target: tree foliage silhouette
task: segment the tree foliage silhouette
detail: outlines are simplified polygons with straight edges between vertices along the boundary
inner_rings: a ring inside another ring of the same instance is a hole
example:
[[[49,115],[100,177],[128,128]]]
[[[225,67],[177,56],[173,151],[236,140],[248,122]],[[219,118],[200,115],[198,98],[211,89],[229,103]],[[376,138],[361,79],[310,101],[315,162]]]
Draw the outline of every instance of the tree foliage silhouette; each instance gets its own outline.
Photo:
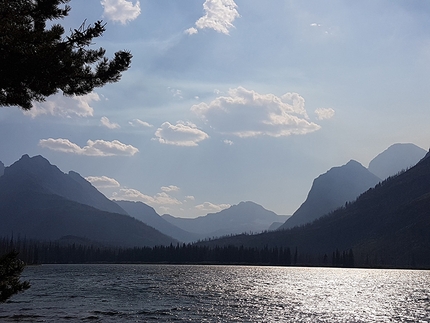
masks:
[[[30,283],[26,281],[22,282],[20,280],[20,276],[24,268],[24,262],[17,258],[19,252],[11,251],[5,255],[0,258],[0,302],[4,302],[14,295],[29,288],[30,287]]]
[[[84,22],[79,28],[72,31],[69,36],[64,36],[64,28],[59,24],[52,24],[47,29],[47,22],[65,18],[71,9],[67,4],[71,0],[0,0],[0,106],[19,106],[23,109],[27,110],[31,109],[33,101],[39,102],[44,101],[47,97],[56,93],[60,90],[67,96],[88,94],[96,87],[100,87],[106,84],[119,81],[121,74],[130,67],[132,56],[129,51],[119,51],[114,54],[114,58],[110,60],[104,56],[106,51],[102,48],[96,49],[90,49],[93,39],[101,36],[105,30],[105,25],[101,20],[89,25]]]

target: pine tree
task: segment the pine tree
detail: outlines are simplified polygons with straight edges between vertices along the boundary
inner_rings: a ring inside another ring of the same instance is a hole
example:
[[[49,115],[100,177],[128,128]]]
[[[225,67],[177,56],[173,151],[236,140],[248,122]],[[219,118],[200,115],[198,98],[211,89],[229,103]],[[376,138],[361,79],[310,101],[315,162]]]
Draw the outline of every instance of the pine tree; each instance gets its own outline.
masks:
[[[84,23],[77,29],[73,30],[69,36],[64,36],[64,28],[59,24],[53,24],[47,29],[47,22],[65,18],[71,9],[67,4],[71,0],[0,0],[0,106],[19,106],[23,109],[27,110],[31,109],[33,101],[40,102],[61,90],[67,96],[88,94],[96,87],[101,87],[106,84],[119,81],[122,73],[130,67],[132,55],[127,51],[117,51],[111,60],[105,57],[105,48],[89,49],[93,39],[101,36],[105,30],[105,24],[100,20],[91,25]]]
[[[0,302],[4,302],[14,295],[30,288],[30,283],[26,281],[22,282],[20,280],[20,276],[24,268],[24,262],[17,258],[19,252],[11,251],[5,255],[0,258]]]

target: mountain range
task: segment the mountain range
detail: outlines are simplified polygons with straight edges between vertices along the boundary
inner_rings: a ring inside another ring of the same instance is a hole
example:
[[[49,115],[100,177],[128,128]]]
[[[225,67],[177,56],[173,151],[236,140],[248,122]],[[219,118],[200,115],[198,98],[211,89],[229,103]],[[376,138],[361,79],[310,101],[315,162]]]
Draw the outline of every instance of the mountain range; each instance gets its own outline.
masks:
[[[424,158],[413,167],[395,176],[390,177],[360,195],[356,201],[336,210],[306,225],[289,229],[253,235],[243,235],[203,242],[199,245],[214,246],[223,246],[230,245],[261,248],[267,247],[290,248],[298,253],[298,263],[305,264],[316,258],[320,259],[320,263],[326,262],[329,256],[340,251],[350,250],[354,257],[356,265],[376,267],[380,266],[426,268],[430,266],[430,151]]]
[[[190,219],[184,218],[179,218],[168,215],[162,215],[162,218],[168,221],[181,229],[200,234],[205,238],[219,237],[219,236],[249,232],[257,233],[268,229],[275,222],[285,222],[289,216],[279,215],[262,207],[262,206],[249,201],[247,202],[241,202],[217,213],[212,213],[199,217]]]
[[[74,172],[65,174],[41,156],[30,157],[24,154],[21,159],[4,169],[4,173],[0,178],[0,216],[1,220],[0,235],[5,236],[19,235],[26,238],[46,240],[56,240],[66,236],[80,239],[84,238],[108,245],[115,246],[145,246],[166,245],[177,241],[167,236],[128,215],[121,207],[108,199],[78,174]]]
[[[402,196],[392,200],[383,193],[378,193],[378,197],[367,198],[369,192],[379,192],[395,179],[412,173],[415,179],[402,186],[405,196],[416,189],[408,186],[421,181],[420,176],[427,176],[425,171],[418,172],[427,162],[428,156],[414,167],[398,176],[391,176],[402,170],[408,169],[413,161],[426,154],[424,150],[412,144],[397,144],[390,147],[372,160],[367,169],[353,159],[345,165],[333,168],[316,178],[306,200],[291,217],[278,215],[253,202],[241,202],[217,213],[212,213],[193,219],[178,218],[168,215],[159,216],[153,208],[141,202],[111,201],[75,171],[64,173],[41,156],[30,157],[26,155],[7,168],[0,161],[0,236],[18,236],[43,240],[59,240],[79,243],[83,242],[123,247],[166,245],[231,235],[240,235],[236,238],[241,242],[245,232],[247,237],[243,243],[247,245],[258,245],[266,240],[266,245],[293,246],[294,244],[310,254],[331,248],[353,248],[369,255],[380,254],[382,249],[378,238],[372,237],[376,247],[372,251],[366,234],[381,224],[374,221],[385,214],[390,207],[390,212],[396,208],[385,201],[404,209],[403,213],[411,213],[411,218],[418,216],[413,212],[421,212],[426,204],[425,188],[410,199],[420,199],[411,206],[396,205],[402,201]],[[359,205],[359,213],[363,199],[379,210],[377,214],[369,211],[359,216],[344,215],[345,221],[333,220],[332,215],[351,209],[352,205]],[[345,228],[349,238],[355,236],[348,221],[354,221],[357,228],[368,226],[366,231],[357,233],[364,237],[360,243],[346,243],[347,237],[335,238],[340,236],[334,227]],[[323,240],[317,241],[309,235],[309,243],[297,237],[297,232],[304,232],[305,237],[310,227]],[[391,177],[383,181],[368,170],[389,169]],[[255,235],[260,232],[275,229],[284,222],[279,232]],[[408,222],[400,215],[396,215],[403,226]],[[397,197],[398,191],[388,193]],[[278,234],[287,235],[277,239]],[[402,238],[407,245],[406,236]]]

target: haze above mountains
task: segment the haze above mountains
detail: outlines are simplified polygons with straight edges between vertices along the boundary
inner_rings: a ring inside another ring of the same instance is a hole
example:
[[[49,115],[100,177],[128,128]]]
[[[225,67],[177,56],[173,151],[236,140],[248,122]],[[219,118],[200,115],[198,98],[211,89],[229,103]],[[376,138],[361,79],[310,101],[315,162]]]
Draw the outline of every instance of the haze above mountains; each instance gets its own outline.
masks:
[[[119,201],[112,201],[108,199],[76,172],[63,173],[41,156],[30,157],[26,155],[7,168],[0,161],[0,216],[2,223],[0,230],[0,236],[20,235],[29,238],[48,240],[55,240],[67,237],[72,240],[84,239],[109,245],[126,246],[143,246],[166,245],[171,243],[196,241],[202,239],[247,232],[257,233],[269,229],[274,229],[282,224],[281,229],[285,229],[310,222],[356,199],[360,194],[379,183],[383,179],[415,164],[425,155],[426,151],[412,144],[395,144],[373,159],[367,169],[359,163],[352,160],[345,165],[333,168],[316,178],[306,200],[291,218],[278,215],[252,202],[242,202],[223,211],[192,219],[176,218],[169,215],[159,216],[153,208],[141,202]],[[380,177],[369,171],[369,168],[378,173]]]

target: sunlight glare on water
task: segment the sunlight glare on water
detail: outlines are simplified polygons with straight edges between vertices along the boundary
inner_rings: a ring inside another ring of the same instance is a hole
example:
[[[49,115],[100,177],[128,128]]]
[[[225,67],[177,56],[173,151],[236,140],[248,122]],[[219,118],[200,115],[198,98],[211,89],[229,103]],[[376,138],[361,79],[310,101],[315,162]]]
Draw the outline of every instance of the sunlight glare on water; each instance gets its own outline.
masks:
[[[0,322],[69,322],[78,320],[84,322],[430,322],[430,271],[382,270],[282,267],[186,266],[160,265],[44,265],[27,268],[23,278],[30,280],[33,286],[24,293],[13,297],[10,302],[0,305]]]

